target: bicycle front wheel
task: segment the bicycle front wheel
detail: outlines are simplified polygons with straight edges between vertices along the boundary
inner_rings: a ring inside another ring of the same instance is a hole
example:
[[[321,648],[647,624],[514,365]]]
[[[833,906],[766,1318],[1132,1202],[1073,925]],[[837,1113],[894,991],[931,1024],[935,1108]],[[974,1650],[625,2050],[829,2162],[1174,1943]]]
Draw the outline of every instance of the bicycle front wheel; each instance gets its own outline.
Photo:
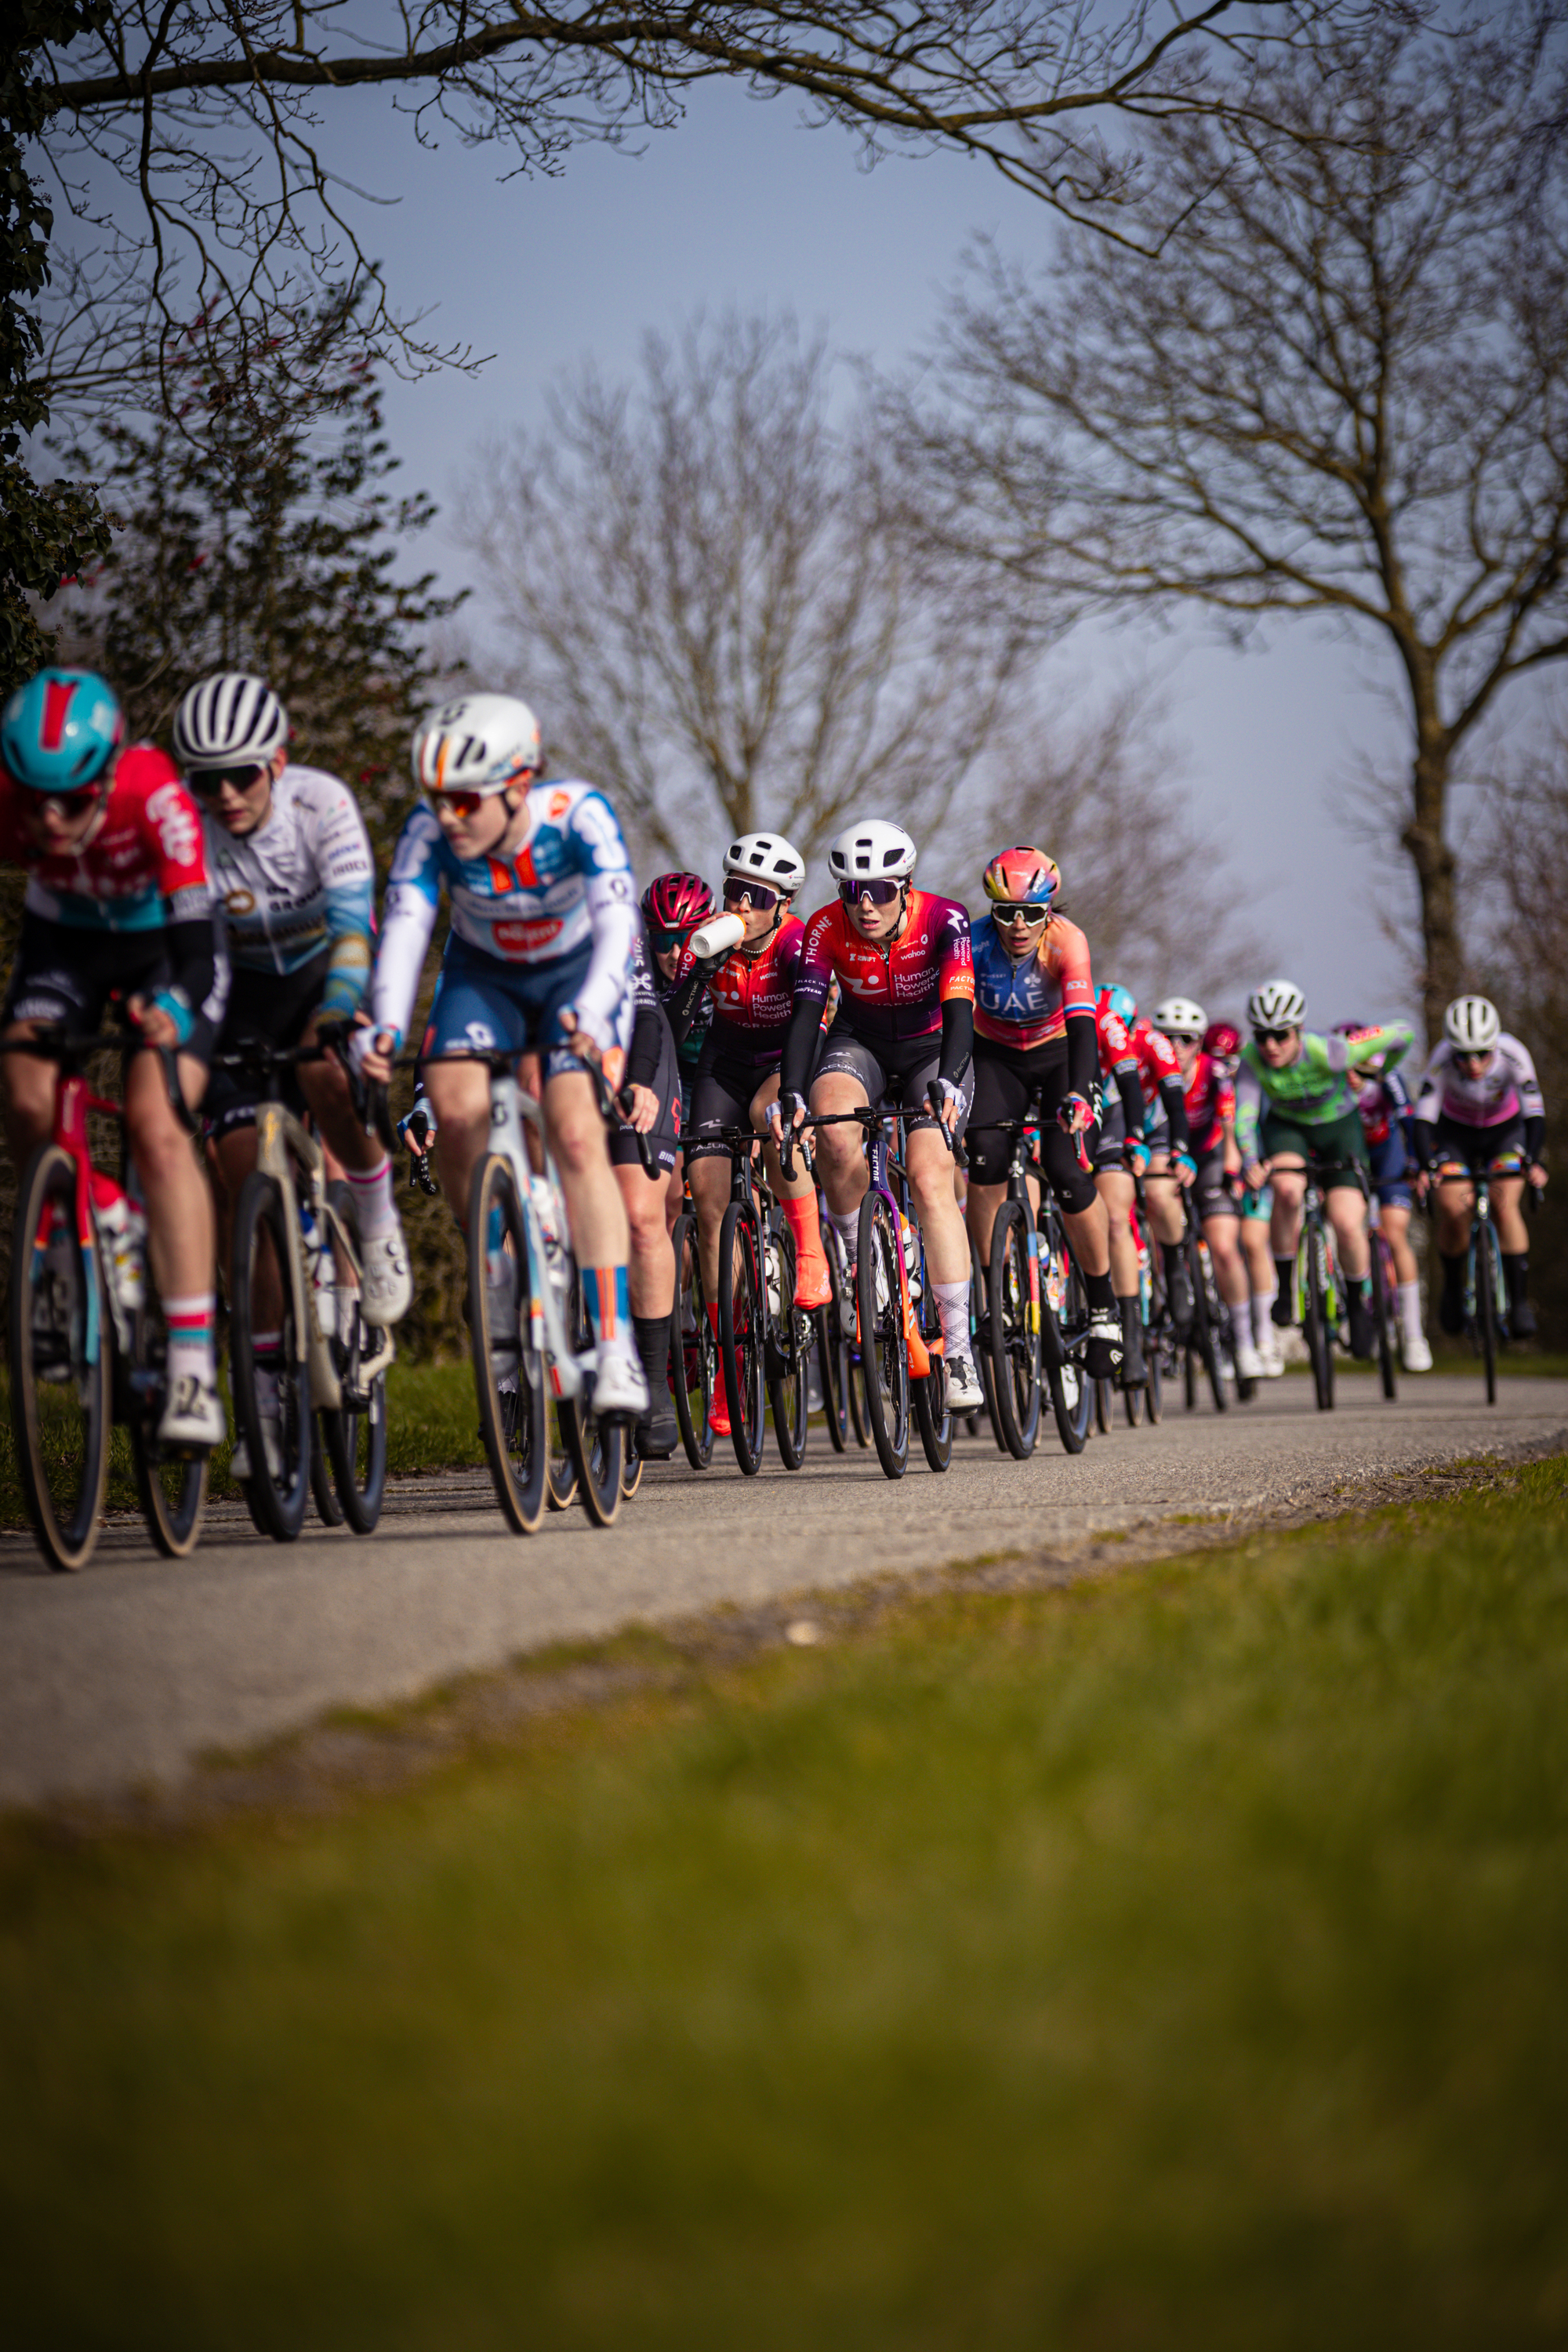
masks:
[[[695,1470],[705,1470],[711,1462],[714,1436],[709,1417],[714,1381],[716,1347],[702,1286],[696,1221],[690,1211],[683,1211],[675,1223],[672,1242],[677,1276],[676,1297],[672,1310],[670,1351],[671,1382],[679,1428],[688,1461]]]
[[[1042,1299],[1042,1359],[1058,1436],[1065,1451],[1075,1455],[1082,1451],[1087,1442],[1093,1403],[1091,1385],[1076,1356],[1068,1352],[1065,1334],[1075,1334],[1088,1324],[1087,1296],[1081,1276],[1068,1248],[1065,1232],[1054,1210],[1043,1213],[1038,1228]],[[1053,1286],[1060,1303],[1059,1319],[1050,1302]]]
[[[835,1452],[842,1454],[847,1449],[849,1423],[850,1354],[848,1334],[853,1319],[840,1237],[825,1215],[820,1218],[824,1254],[828,1266],[831,1293],[828,1302],[815,1311],[817,1359],[822,1388],[824,1412],[830,1444]]]
[[[542,1366],[529,1346],[530,1295],[525,1217],[511,1162],[500,1154],[489,1154],[476,1165],[470,1188],[468,1240],[468,1268],[471,1349],[481,1433],[500,1507],[511,1528],[521,1535],[536,1532],[544,1513],[548,1453]]]
[[[36,1152],[22,1180],[14,1225],[9,1325],[12,1418],[16,1455],[29,1519],[47,1560],[58,1571],[85,1567],[98,1539],[108,1474],[111,1405],[109,1327],[98,1252],[82,1248],[76,1227],[76,1161],[63,1147],[49,1144]]]
[[[184,1558],[194,1550],[200,1536],[207,1496],[210,1454],[164,1452],[155,1433],[166,1390],[166,1333],[161,1311],[153,1299],[133,1316],[127,1419],[139,1502],[155,1548],[166,1558]]]
[[[807,1441],[809,1407],[808,1389],[809,1322],[794,1306],[796,1267],[793,1235],[781,1219],[767,1231],[765,1349],[768,1395],[781,1460],[792,1472],[802,1465]]]
[[[309,1367],[302,1333],[298,1328],[290,1275],[297,1238],[279,1182],[258,1167],[245,1179],[235,1214],[232,1251],[230,1341],[232,1390],[237,1427],[247,1451],[251,1474],[244,1485],[248,1507],[258,1528],[277,1541],[294,1541],[302,1527],[310,1482],[311,1420]],[[262,1414],[262,1381],[269,1375],[276,1387],[277,1417]],[[257,1354],[257,1332],[267,1334],[262,1360]]]
[[[994,1423],[1000,1444],[1014,1459],[1025,1460],[1032,1454],[1039,1431],[1041,1371],[1037,1308],[1031,1294],[1026,1211],[1021,1202],[1006,1200],[998,1210],[993,1228],[985,1297],[988,1301],[990,1393]]]
[[[764,1409],[766,1309],[759,1226],[754,1210],[742,1202],[732,1201],[725,1212],[721,1232],[720,1287],[720,1338],[733,1448],[741,1469],[748,1476],[756,1475],[761,1466]]]
[[[869,1190],[860,1206],[857,1270],[859,1337],[868,1422],[882,1468],[889,1479],[900,1478],[908,1468],[910,1401],[908,1344],[903,1326],[900,1244],[889,1204],[882,1193]]]
[[[1489,1221],[1476,1220],[1473,1230],[1475,1265],[1476,1334],[1482,1360],[1487,1404],[1495,1405],[1497,1391],[1497,1301],[1499,1271],[1496,1234]]]
[[[387,1469],[388,1432],[385,1389],[387,1344],[381,1330],[364,1321],[357,1282],[338,1287],[334,1300],[336,1328],[328,1340],[343,1400],[340,1410],[320,1414],[332,1483],[342,1515],[356,1533],[374,1532],[383,1507]],[[350,1272],[357,1271],[361,1255],[358,1208],[350,1184],[333,1183],[328,1197],[350,1241]],[[364,1365],[383,1360],[382,1369],[366,1380]]]
[[[1332,1336],[1328,1320],[1327,1299],[1328,1278],[1326,1256],[1321,1232],[1312,1226],[1306,1236],[1306,1274],[1303,1327],[1313,1378],[1318,1409],[1331,1410],[1334,1399],[1334,1370],[1332,1356]]]
[[[1207,1254],[1190,1234],[1187,1246],[1194,1297],[1193,1344],[1206,1378],[1216,1412],[1225,1412],[1228,1403],[1221,1362],[1209,1281]]]
[[[1396,1401],[1397,1386],[1393,1323],[1394,1285],[1390,1278],[1386,1242],[1381,1232],[1372,1233],[1370,1253],[1373,1303],[1380,1376],[1384,1396],[1388,1401]]]

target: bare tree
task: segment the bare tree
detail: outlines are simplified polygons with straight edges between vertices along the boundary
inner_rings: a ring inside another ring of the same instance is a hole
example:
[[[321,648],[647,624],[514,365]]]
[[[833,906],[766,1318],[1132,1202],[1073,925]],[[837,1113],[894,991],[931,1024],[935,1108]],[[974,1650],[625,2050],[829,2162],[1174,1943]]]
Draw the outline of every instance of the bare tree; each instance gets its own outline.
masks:
[[[1355,35],[1310,25],[1248,85],[1247,114],[1166,122],[1150,131],[1152,193],[1139,216],[1157,260],[1072,236],[1043,284],[984,253],[947,331],[941,377],[951,405],[904,425],[923,436],[938,543],[989,555],[1010,599],[1045,593],[1103,610],[1205,605],[1240,639],[1272,614],[1328,615],[1387,646],[1397,661],[1410,749],[1402,835],[1419,890],[1425,1013],[1431,1031],[1465,971],[1447,825],[1455,756],[1510,682],[1568,654],[1568,130],[1561,17],[1549,5],[1453,29],[1392,14]]]
[[[837,428],[828,419],[833,366],[821,341],[803,345],[791,320],[726,317],[711,328],[699,321],[674,342],[648,335],[638,383],[611,385],[587,369],[555,388],[542,433],[519,433],[480,456],[459,502],[458,533],[494,596],[507,651],[502,666],[547,718],[552,742],[606,787],[645,849],[688,865],[740,831],[775,825],[808,854],[859,810],[888,810],[917,831],[948,809],[991,735],[1014,671],[1017,636],[1007,626],[970,626],[958,597],[933,598],[897,530],[880,449],[858,413]]]

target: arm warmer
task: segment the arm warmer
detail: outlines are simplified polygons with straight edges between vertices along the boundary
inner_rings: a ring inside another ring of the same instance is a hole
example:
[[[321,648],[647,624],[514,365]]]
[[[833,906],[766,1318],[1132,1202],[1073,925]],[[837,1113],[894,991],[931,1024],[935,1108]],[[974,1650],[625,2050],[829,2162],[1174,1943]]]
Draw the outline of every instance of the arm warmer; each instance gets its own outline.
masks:
[[[627,1083],[651,1087],[658,1074],[664,1035],[668,1032],[663,1008],[656,1003],[649,1004],[638,997],[626,1072]]]
[[[1543,1145],[1545,1131],[1544,1114],[1530,1113],[1525,1118],[1525,1148],[1528,1158],[1532,1161],[1539,1160]]]
[[[955,1084],[961,1082],[972,1061],[974,1036],[973,1003],[972,997],[954,995],[943,1000],[939,1076]],[[795,1024],[792,1019],[791,1038],[795,1035]]]
[[[1184,1088],[1178,1077],[1167,1077],[1160,1082],[1160,1094],[1166,1109],[1170,1126],[1173,1148],[1192,1153],[1192,1144]]]
[[[1099,1054],[1095,1021],[1092,1013],[1075,1013],[1068,1015],[1066,1022],[1068,1090],[1093,1101],[1095,1082],[1099,1074]],[[1142,1100],[1140,1096],[1139,1120],[1142,1125]]]
[[[804,1098],[806,1095],[820,1028],[821,1001],[797,991],[781,1059],[780,1094],[794,1094]],[[946,1018],[944,1010],[943,1039],[946,1044]]]
[[[209,915],[170,923],[164,931],[174,974],[174,986],[185,1000],[193,1016],[205,1005],[214,988],[217,969],[217,943],[214,919]]]

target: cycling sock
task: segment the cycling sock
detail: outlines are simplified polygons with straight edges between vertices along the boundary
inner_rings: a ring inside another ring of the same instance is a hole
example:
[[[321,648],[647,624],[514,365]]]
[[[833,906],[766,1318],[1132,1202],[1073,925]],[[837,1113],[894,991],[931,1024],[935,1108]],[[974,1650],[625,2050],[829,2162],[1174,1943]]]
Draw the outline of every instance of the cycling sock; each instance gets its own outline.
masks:
[[[1424,1337],[1423,1330],[1419,1283],[1400,1284],[1397,1290],[1399,1320],[1402,1332],[1406,1341]]]
[[[180,1378],[194,1377],[208,1387],[216,1383],[215,1334],[216,1294],[211,1292],[166,1297],[163,1303],[167,1334],[167,1376],[172,1390]]]
[[[1251,1312],[1255,1343],[1261,1347],[1266,1344],[1267,1338],[1272,1329],[1272,1310],[1279,1295],[1278,1284],[1266,1290],[1255,1290],[1252,1295]]]
[[[829,1222],[838,1234],[842,1241],[847,1263],[852,1266],[856,1262],[858,1254],[858,1208],[847,1215],[842,1215],[827,1208],[826,1212]]]
[[[647,1317],[634,1315],[633,1321],[637,1354],[649,1385],[650,1397],[657,1402],[667,1395],[670,1337],[670,1319],[668,1316]]]
[[[1443,1271],[1445,1291],[1458,1297],[1463,1288],[1467,1260],[1464,1254],[1455,1256],[1440,1252],[1440,1260]]]
[[[1101,1311],[1114,1312],[1115,1296],[1110,1274],[1096,1275],[1086,1272],[1083,1276],[1088,1301],[1091,1312]]]
[[[826,1265],[822,1245],[816,1194],[812,1193],[802,1198],[783,1200],[782,1208],[795,1240],[797,1267],[804,1269]]]
[[[1183,1260],[1183,1244],[1163,1242],[1160,1245],[1168,1285]]]
[[[612,1350],[635,1360],[630,1310],[628,1266],[623,1265],[583,1269],[584,1292],[593,1335],[599,1349]]]
[[[1276,1256],[1274,1260],[1277,1276],[1276,1296],[1282,1291],[1288,1291],[1294,1282],[1295,1260],[1293,1255],[1285,1257]]]
[[[398,1229],[399,1222],[394,1198],[391,1157],[384,1156],[379,1167],[368,1171],[347,1171],[347,1175],[358,1213],[361,1238],[372,1241]]]
[[[970,1283],[966,1280],[954,1283],[932,1282],[932,1291],[938,1308],[942,1329],[945,1355],[950,1364],[956,1357],[969,1358],[972,1352],[969,1321]]]
[[[1527,1291],[1529,1254],[1501,1252],[1501,1259],[1510,1302],[1516,1306],[1524,1300]]]

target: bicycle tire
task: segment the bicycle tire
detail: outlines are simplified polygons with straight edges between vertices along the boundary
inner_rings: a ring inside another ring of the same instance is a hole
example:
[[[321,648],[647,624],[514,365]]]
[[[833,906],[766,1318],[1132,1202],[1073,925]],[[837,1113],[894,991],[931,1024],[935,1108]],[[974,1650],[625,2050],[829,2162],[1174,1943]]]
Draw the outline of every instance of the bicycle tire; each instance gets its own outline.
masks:
[[[1385,1257],[1387,1244],[1381,1231],[1372,1232],[1370,1259],[1373,1311],[1381,1385],[1385,1401],[1397,1401],[1397,1379],[1391,1307],[1392,1291]]]
[[[1224,1412],[1228,1407],[1206,1273],[1206,1255],[1196,1237],[1189,1231],[1186,1243],[1194,1298],[1193,1340],[1217,1412]]]
[[[756,1475],[761,1467],[765,1409],[766,1305],[759,1224],[754,1207],[733,1200],[725,1210],[721,1234],[720,1269],[720,1339],[732,1446],[743,1475]]]
[[[1042,1360],[1058,1435],[1065,1451],[1072,1454],[1081,1453],[1087,1442],[1092,1405],[1089,1381],[1068,1351],[1063,1339],[1063,1325],[1072,1329],[1080,1299],[1087,1314],[1087,1301],[1081,1279],[1067,1244],[1065,1231],[1053,1208],[1042,1210],[1039,1221]],[[1065,1313],[1059,1322],[1051,1303],[1047,1284],[1047,1269],[1056,1269]]]
[[[211,1454],[165,1453],[156,1436],[157,1420],[166,1391],[164,1373],[166,1338],[161,1310],[150,1295],[148,1303],[132,1316],[131,1363],[126,1366],[126,1412],[115,1415],[127,1421],[139,1505],[156,1549],[165,1558],[187,1558],[199,1541],[207,1499]]]
[[[1142,1383],[1124,1384],[1122,1391],[1126,1421],[1130,1428],[1138,1428],[1143,1420],[1145,1389]]]
[[[344,1526],[344,1514],[333,1485],[321,1427],[326,1413],[318,1411],[311,1436],[310,1473],[311,1498],[321,1523],[331,1529]]]
[[[63,1146],[50,1143],[34,1152],[22,1179],[14,1223],[9,1316],[12,1420],[16,1456],[28,1517],[44,1556],[54,1570],[68,1572],[85,1568],[98,1542],[108,1475],[112,1407],[110,1318],[98,1251],[83,1252],[76,1228],[76,1160]],[[88,1360],[90,1329],[97,1333],[96,1357]]]
[[[1150,1282],[1148,1314],[1142,1328],[1142,1341],[1146,1375],[1144,1389],[1144,1410],[1151,1427],[1161,1423],[1163,1410],[1164,1359],[1164,1293],[1163,1267],[1157,1249],[1152,1252],[1149,1262]]]
[[[816,1353],[822,1388],[824,1416],[831,1448],[839,1454],[847,1452],[849,1426],[849,1341],[846,1332],[847,1289],[840,1238],[824,1215],[820,1220],[823,1249],[828,1268],[831,1295],[827,1303],[815,1311]]]
[[[1309,1353],[1318,1409],[1324,1411],[1333,1408],[1332,1340],[1326,1316],[1326,1290],[1321,1237],[1316,1226],[1309,1226],[1305,1239],[1307,1274],[1302,1324]]]
[[[803,1465],[808,1437],[809,1412],[808,1384],[809,1320],[796,1312],[794,1305],[796,1268],[793,1234],[781,1217],[768,1231],[766,1243],[764,1346],[769,1403],[781,1460],[787,1470],[795,1471]],[[773,1306],[775,1282],[779,1305]]]
[[[626,1432],[624,1439],[621,1480],[621,1493],[623,1501],[628,1501],[635,1496],[641,1484],[646,1464],[645,1458],[636,1450],[634,1427]]]
[[[997,1210],[992,1232],[985,1294],[988,1300],[990,1392],[987,1399],[998,1444],[1015,1460],[1029,1459],[1037,1442],[1041,1406],[1041,1348],[1029,1277],[1026,1211],[1021,1202],[1005,1201]]]
[[[682,1210],[671,1233],[678,1284],[671,1318],[670,1381],[682,1444],[690,1467],[700,1472],[710,1465],[714,1439],[710,1415],[713,1386],[715,1344],[702,1288],[696,1220],[690,1210]],[[694,1327],[689,1334],[684,1325],[689,1310]]]
[[[948,1401],[948,1375],[942,1343],[941,1320],[922,1254],[918,1260],[922,1291],[915,1308],[915,1323],[928,1351],[931,1369],[925,1376],[910,1379],[910,1391],[916,1424],[929,1467],[937,1475],[944,1474],[952,1465],[954,1417]]]
[[[971,1305],[970,1315],[975,1365],[981,1382],[984,1402],[984,1414],[996,1447],[1004,1455],[1012,1458],[1002,1427],[996,1402],[996,1390],[992,1356],[992,1319],[989,1301],[988,1265],[983,1265],[977,1247],[971,1235]]]
[[[525,1216],[511,1162],[500,1154],[487,1154],[477,1163],[471,1178],[467,1243],[470,1347],[482,1438],[498,1502],[513,1531],[528,1536],[537,1531],[544,1513],[549,1454],[543,1370],[527,1342],[530,1319],[529,1266]],[[503,1322],[489,1278],[492,1220],[499,1223],[502,1250],[512,1263],[516,1294]],[[515,1380],[515,1387],[500,1388],[501,1380]]]
[[[1495,1405],[1497,1391],[1497,1268],[1493,1262],[1496,1246],[1495,1232],[1489,1220],[1476,1220],[1473,1225],[1474,1269],[1477,1338],[1482,1360],[1486,1403]]]
[[[344,1397],[355,1400],[320,1416],[335,1496],[344,1518],[354,1533],[368,1534],[376,1528],[384,1504],[387,1470],[389,1432],[385,1367],[365,1385],[360,1372],[367,1354],[380,1350],[381,1334],[364,1320],[355,1286],[347,1295],[339,1289],[337,1330],[329,1337],[329,1346]],[[348,1182],[333,1182],[327,1196],[348,1235],[353,1266],[362,1262],[358,1203]],[[345,1305],[349,1328],[343,1332]]]
[[[570,1508],[576,1498],[577,1473],[575,1457],[568,1442],[562,1407],[559,1402],[552,1402],[547,1412],[546,1507],[552,1512],[563,1512]]]
[[[309,1363],[302,1334],[297,1331],[289,1265],[298,1244],[279,1181],[258,1167],[246,1177],[235,1212],[231,1250],[230,1318],[231,1384],[237,1429],[246,1444],[252,1467],[245,1496],[256,1525],[277,1542],[295,1541],[302,1528],[310,1483],[311,1423]],[[283,1476],[276,1479],[269,1471],[257,1391],[252,1286],[264,1245],[272,1258],[280,1295],[278,1364],[279,1429]]]
[[[886,1477],[902,1478],[909,1462],[910,1391],[908,1344],[903,1326],[900,1242],[889,1202],[880,1192],[868,1191],[859,1212],[857,1267],[858,1319],[864,1394],[869,1431]]]

